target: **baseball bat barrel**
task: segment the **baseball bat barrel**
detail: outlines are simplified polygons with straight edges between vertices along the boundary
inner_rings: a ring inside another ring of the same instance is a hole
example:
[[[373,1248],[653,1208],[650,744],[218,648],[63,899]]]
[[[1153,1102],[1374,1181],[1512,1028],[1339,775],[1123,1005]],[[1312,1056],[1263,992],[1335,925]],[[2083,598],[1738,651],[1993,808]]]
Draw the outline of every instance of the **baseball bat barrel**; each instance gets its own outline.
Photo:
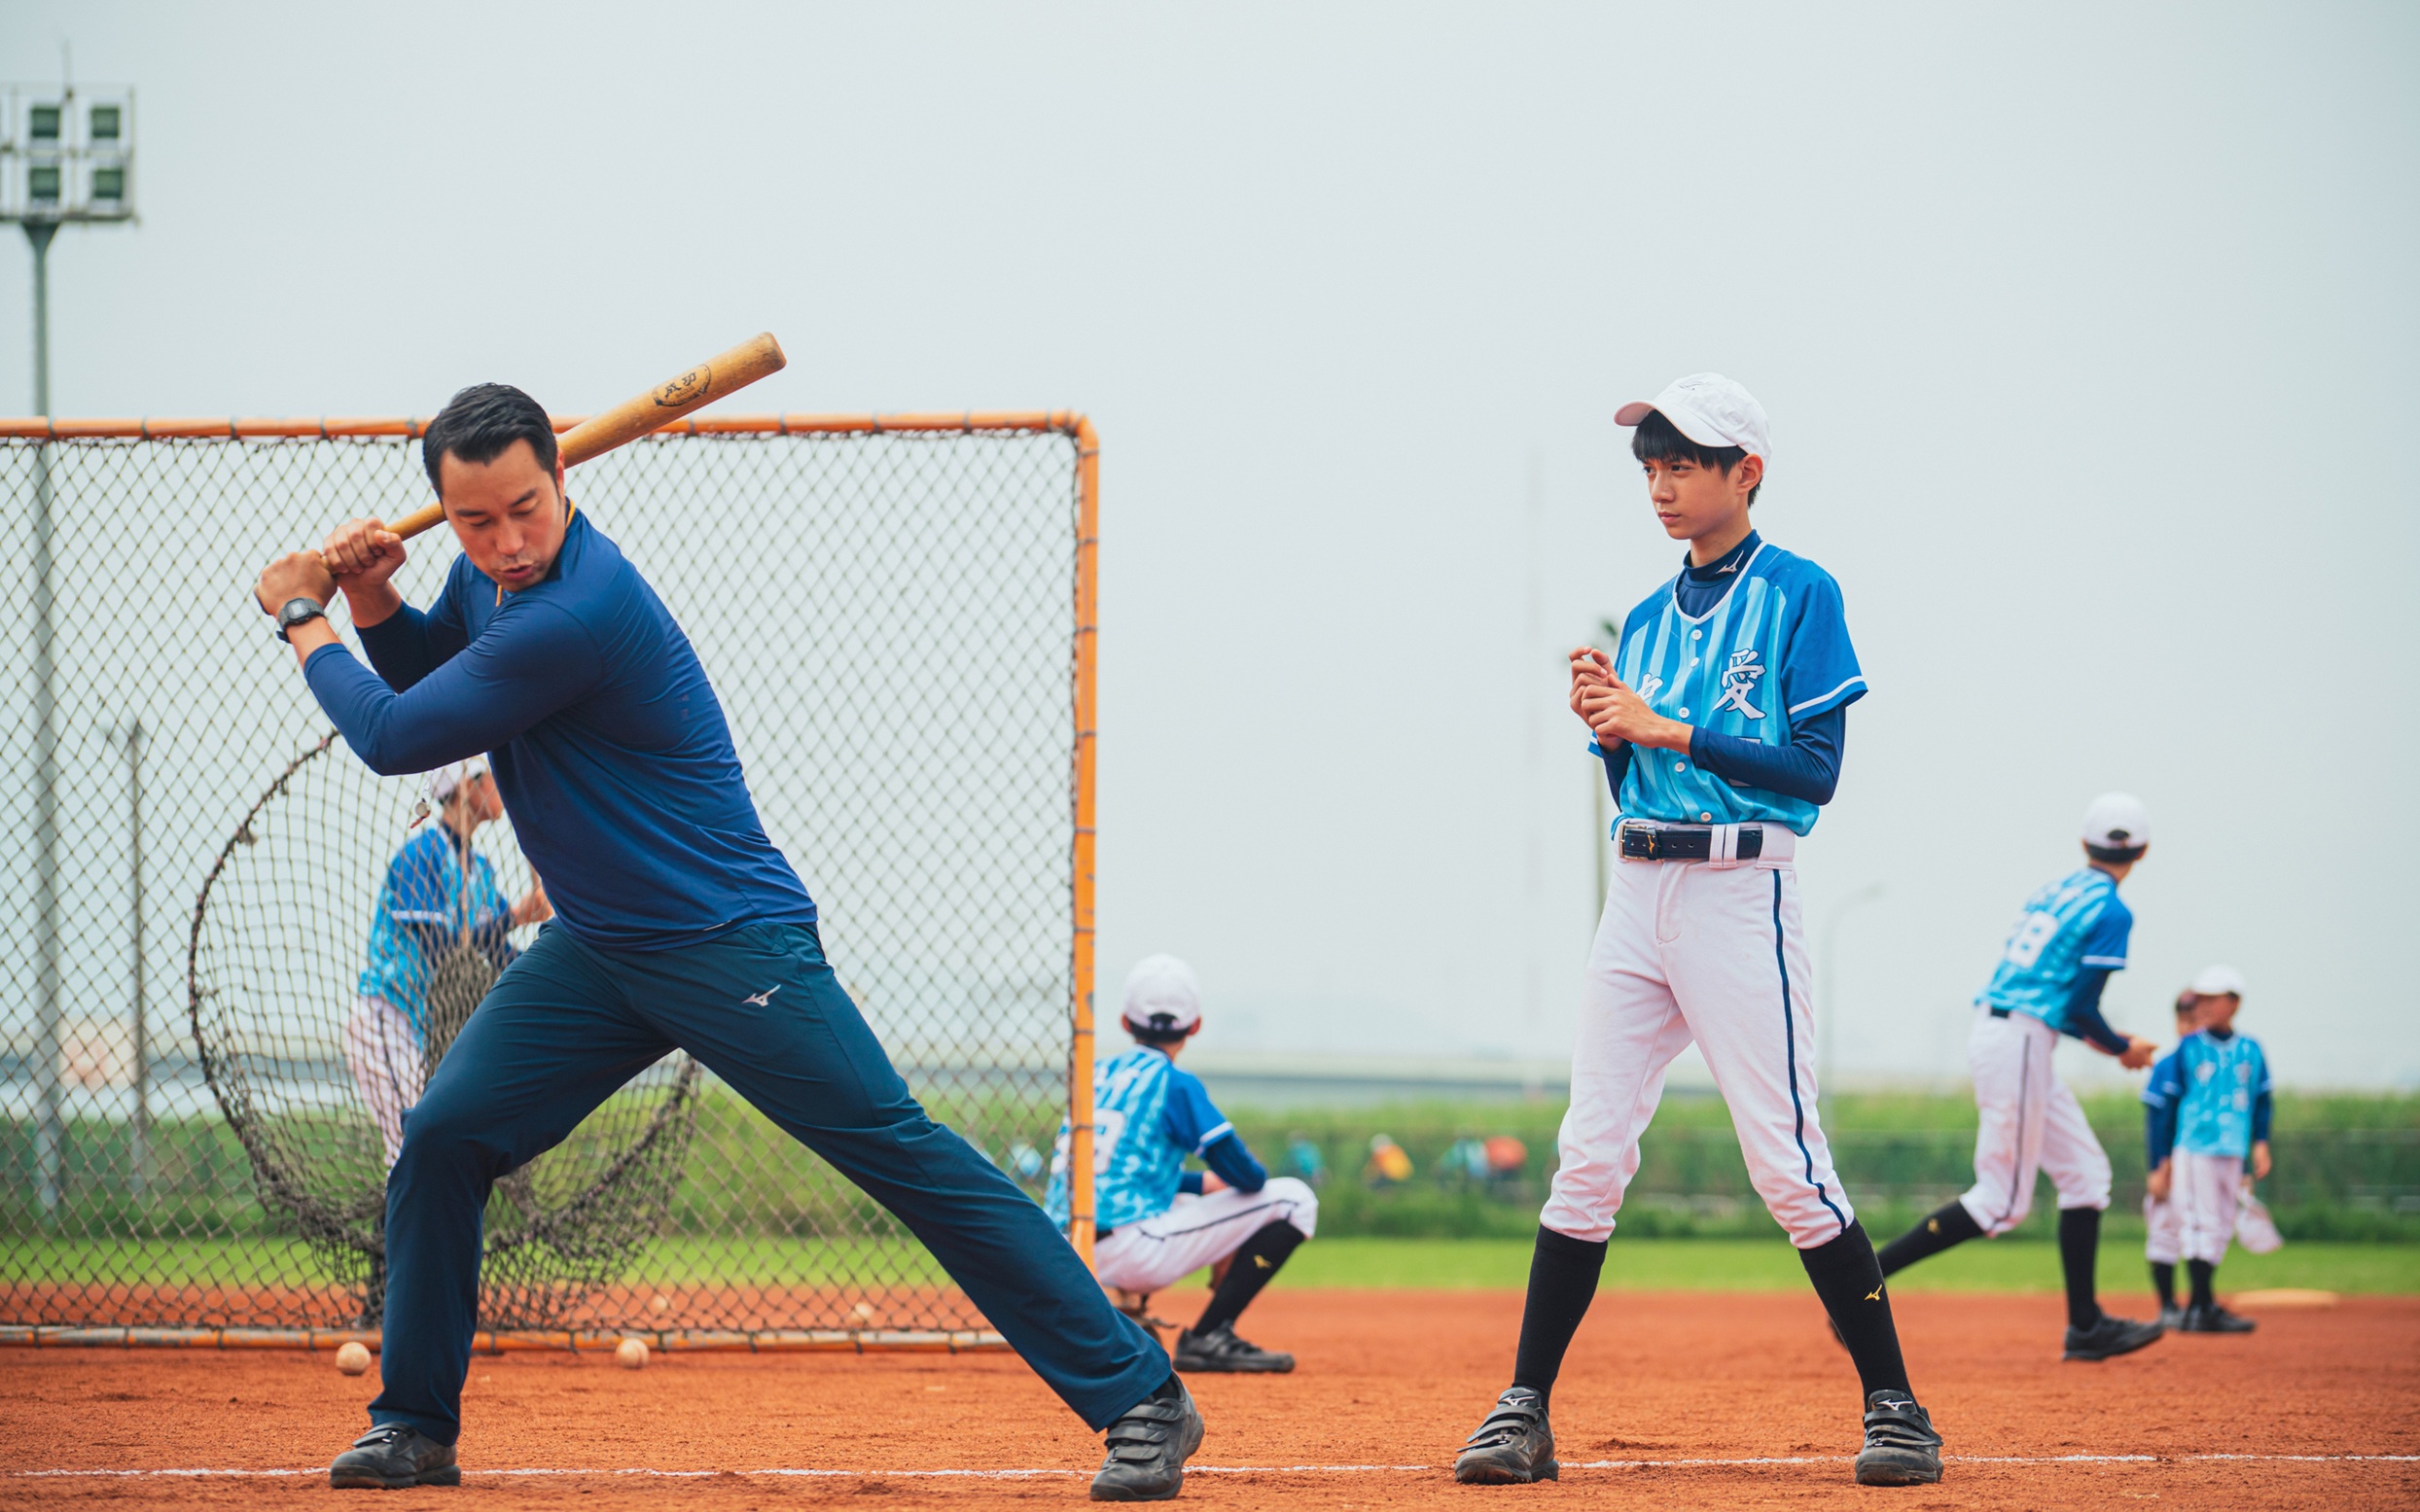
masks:
[[[632,441],[682,418],[700,407],[785,368],[787,359],[774,335],[764,333],[600,414],[590,417],[558,438],[558,452],[565,467],[574,466]],[[433,502],[388,527],[407,540],[435,527],[444,519],[442,505]]]

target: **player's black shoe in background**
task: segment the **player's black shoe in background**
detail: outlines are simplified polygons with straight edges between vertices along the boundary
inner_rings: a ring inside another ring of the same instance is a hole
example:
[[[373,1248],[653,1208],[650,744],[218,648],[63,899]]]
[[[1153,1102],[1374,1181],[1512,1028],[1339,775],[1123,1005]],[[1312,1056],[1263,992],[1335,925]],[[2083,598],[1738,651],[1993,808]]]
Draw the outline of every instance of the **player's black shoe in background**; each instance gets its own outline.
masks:
[[[2216,1302],[2191,1305],[2185,1312],[2179,1331],[2190,1333],[2249,1333],[2257,1327],[2257,1321],[2230,1312]]]
[[[2101,1360],[2139,1350],[2155,1341],[2166,1331],[2161,1321],[2141,1321],[2104,1314],[2092,1327],[2085,1329],[2068,1326],[2064,1341],[2064,1358],[2071,1360]]]
[[[454,1447],[438,1443],[406,1424],[396,1424],[374,1426],[333,1461],[329,1479],[332,1489],[402,1489],[419,1485],[459,1486],[461,1477]]]
[[[1886,1388],[1870,1393],[1864,1421],[1865,1444],[1855,1462],[1855,1478],[1860,1485],[1895,1486],[1938,1483],[1941,1477],[1941,1435],[1934,1429],[1924,1409],[1904,1391]]]
[[[1127,1411],[1108,1426],[1106,1459],[1090,1487],[1090,1499],[1109,1501],[1143,1501],[1174,1498],[1182,1490],[1184,1461],[1199,1448],[1204,1430],[1202,1419],[1188,1391],[1172,1377],[1177,1389],[1174,1398],[1150,1397]]]
[[[2160,1309],[2157,1319],[2165,1330],[2182,1330],[2185,1310],[2173,1304],[2166,1304]]]
[[[1181,1372],[1217,1373],[1286,1373],[1295,1369],[1295,1356],[1289,1353],[1267,1351],[1235,1335],[1231,1324],[1225,1324],[1199,1335],[1189,1329],[1180,1332],[1173,1354],[1174,1368]]]
[[[1559,1466],[1554,1457],[1554,1444],[1544,1398],[1534,1389],[1515,1386],[1505,1391],[1486,1420],[1470,1437],[1453,1469],[1456,1481],[1463,1484],[1523,1484],[1559,1478]]]

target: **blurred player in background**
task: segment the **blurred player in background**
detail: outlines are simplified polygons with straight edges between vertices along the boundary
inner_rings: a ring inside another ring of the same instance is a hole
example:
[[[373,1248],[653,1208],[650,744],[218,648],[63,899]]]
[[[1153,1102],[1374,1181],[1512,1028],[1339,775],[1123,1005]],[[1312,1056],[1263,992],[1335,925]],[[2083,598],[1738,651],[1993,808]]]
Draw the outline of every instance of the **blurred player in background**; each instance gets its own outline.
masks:
[[[1173,956],[1154,955],[1137,964],[1125,983],[1122,1022],[1137,1046],[1097,1065],[1094,1075],[1096,1204],[1095,1271],[1102,1284],[1147,1296],[1208,1265],[1219,1271],[1209,1304],[1192,1328],[1181,1331],[1173,1356],[1177,1370],[1191,1372],[1267,1373],[1293,1370],[1293,1354],[1263,1350],[1236,1336],[1233,1323],[1299,1246],[1316,1233],[1317,1200],[1308,1184],[1289,1177],[1271,1178],[1211,1101],[1200,1080],[1173,1063],[1200,1024],[1199,987],[1192,968]],[[1062,1229],[1068,1221],[1067,1131],[1063,1124],[1045,1206]],[[1188,1156],[1202,1158],[1206,1172],[1185,1172]]]
[[[1765,411],[1741,385],[1716,374],[1695,374],[1617,412],[1646,476],[1648,499],[1668,538],[1689,544],[1679,571],[1628,614],[1612,656],[1586,646],[1572,652],[1569,705],[1587,725],[1622,817],[1613,831],[1619,857],[1584,980],[1569,1107],[1558,1137],[1560,1162],[1538,1230],[1512,1384],[1467,1443],[1454,1467],[1461,1483],[1521,1484],[1559,1476],[1548,1408],[1564,1354],[1596,1291],[1613,1228],[1672,1060],[1695,1041],[1728,1108],[1756,1188],[1788,1235],[1858,1369],[1865,1436],[1854,1473],[1864,1485],[1939,1482],[1941,1439],[1913,1396],[1875,1251],[1833,1171],[1815,1102],[1812,981],[1793,855],[1836,789],[1848,705],[1866,693],[1837,583],[1816,564],[1764,543],[1749,518],[1771,454]]]
[[[2156,1045],[2110,1028],[2098,1005],[2109,975],[2126,966],[2132,917],[2117,889],[2148,851],[2148,822],[2143,803],[2127,793],[2108,793],[2092,800],[2082,828],[2087,866],[2042,888],[2029,898],[1976,1004],[1969,1053],[1979,1116],[1974,1186],[1883,1248],[1880,1261],[1886,1276],[1974,1237],[1998,1237],[2021,1224],[2030,1212],[2039,1172],[2051,1176],[2059,1206],[2058,1237],[2068,1303],[2065,1358],[2098,1360],[2140,1349],[2159,1338],[2163,1325],[2108,1316],[2097,1303],[2095,1270],[2101,1214],[2110,1203],[2111,1166],[2073,1093],[2057,1078],[2052,1058],[2061,1035],[2076,1037],[2136,1071],[2151,1064]]]
[[[2273,1103],[2269,1071],[2260,1045],[2232,1028],[2244,993],[2241,977],[2231,967],[2213,965],[2192,981],[2199,1027],[2164,1061],[2146,1090],[2148,1191],[2175,1206],[2179,1248],[2188,1268],[2191,1291],[2179,1327],[2189,1333],[2249,1333],[2257,1324],[2224,1309],[2215,1298],[2214,1277],[2235,1231],[2239,1198],[2247,1169],[2254,1179],[2266,1178],[2272,1165],[2269,1132]]]
[[[438,807],[436,821],[406,840],[390,862],[375,901],[365,967],[358,980],[356,1005],[345,1023],[343,1040],[347,1067],[383,1140],[385,1164],[391,1168],[401,1152],[403,1112],[418,1101],[425,1080],[426,995],[438,964],[454,948],[477,948],[499,972],[519,954],[508,940],[509,930],[552,917],[541,881],[517,903],[504,897],[488,861],[471,847],[478,828],[503,815],[501,800],[484,760],[476,758],[433,770],[423,778],[424,791]]]
[[[2147,1180],[2144,1210],[2146,1224],[2146,1252],[2154,1291],[2160,1305],[2159,1319],[2166,1328],[2177,1328],[2183,1319],[2175,1295],[2175,1268],[2181,1257],[2178,1213],[2164,1186]],[[2172,1081],[2172,1070],[2178,1051],[2171,1051],[2167,1058],[2154,1065],[2142,1098],[2151,1108],[2150,1121],[2156,1123],[2167,1095],[2161,1089]],[[2179,1048],[2198,1028],[2197,999],[2189,987],[2175,999],[2174,1013]],[[2147,1173],[2155,1167],[2155,1158],[2147,1161]]]

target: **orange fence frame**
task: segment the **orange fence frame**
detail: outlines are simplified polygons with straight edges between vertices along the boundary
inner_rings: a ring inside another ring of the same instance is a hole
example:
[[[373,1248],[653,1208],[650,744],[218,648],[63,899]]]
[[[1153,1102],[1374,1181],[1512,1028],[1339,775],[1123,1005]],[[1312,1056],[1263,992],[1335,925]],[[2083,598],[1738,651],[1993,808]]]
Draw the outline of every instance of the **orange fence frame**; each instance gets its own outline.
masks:
[[[1070,437],[1077,453],[1077,530],[1074,597],[1072,814],[1072,920],[1068,1167],[1071,1215],[1066,1237],[1088,1268],[1092,1265],[1095,1225],[1093,1069],[1095,1061],[1094,1013],[1099,493],[1097,434],[1089,418],[1072,410],[876,413],[858,415],[805,414],[691,415],[632,443],[676,436],[1053,433]],[[420,417],[30,419],[0,419],[0,440],[300,440],[364,438],[420,439],[430,422]],[[584,421],[585,415],[551,416],[558,435]]]

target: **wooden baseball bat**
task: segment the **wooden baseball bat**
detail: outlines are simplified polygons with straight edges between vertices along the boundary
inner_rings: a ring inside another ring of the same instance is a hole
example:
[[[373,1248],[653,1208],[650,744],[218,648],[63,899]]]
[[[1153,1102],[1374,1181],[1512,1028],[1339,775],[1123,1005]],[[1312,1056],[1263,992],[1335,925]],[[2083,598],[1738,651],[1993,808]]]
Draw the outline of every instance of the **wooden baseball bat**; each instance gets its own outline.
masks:
[[[557,440],[559,457],[566,467],[575,466],[650,434],[710,403],[785,368],[787,359],[774,335],[765,332],[563,433]],[[444,518],[442,503],[431,503],[388,527],[407,540],[436,527]]]

